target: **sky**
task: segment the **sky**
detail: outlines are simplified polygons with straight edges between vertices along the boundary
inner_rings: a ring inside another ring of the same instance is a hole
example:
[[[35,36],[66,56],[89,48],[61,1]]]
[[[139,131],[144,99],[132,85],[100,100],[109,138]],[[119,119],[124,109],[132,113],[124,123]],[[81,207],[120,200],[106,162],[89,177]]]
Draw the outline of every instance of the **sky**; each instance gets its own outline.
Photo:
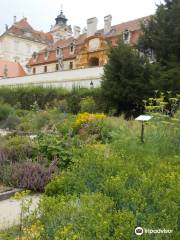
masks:
[[[17,16],[17,20],[27,17],[28,21],[34,29],[39,30],[46,32],[50,31],[50,26],[55,24],[55,18],[60,12],[62,5],[64,13],[68,19],[68,24],[80,26],[82,28],[86,27],[86,22],[88,18],[94,17],[98,17],[98,29],[103,28],[104,16],[111,14],[112,16],[112,25],[142,17],[155,13],[156,5],[164,0],[97,0],[33,0],[0,0],[0,34],[4,33],[5,25],[11,26],[13,22],[13,16]]]

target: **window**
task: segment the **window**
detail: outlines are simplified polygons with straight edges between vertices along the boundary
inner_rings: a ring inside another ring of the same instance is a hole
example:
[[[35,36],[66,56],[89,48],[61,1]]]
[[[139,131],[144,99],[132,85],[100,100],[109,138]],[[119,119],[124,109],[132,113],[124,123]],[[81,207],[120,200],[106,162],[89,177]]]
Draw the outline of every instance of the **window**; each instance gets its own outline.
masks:
[[[89,66],[92,67],[99,66],[99,58],[94,57],[92,58],[91,58],[89,62]]]
[[[63,48],[58,47],[56,50],[56,56],[59,57],[63,57]]]
[[[74,46],[72,44],[70,50],[71,48],[71,52],[73,52],[74,48]]]
[[[56,55],[59,55],[60,53],[60,48],[58,47],[56,51]]]
[[[73,62],[70,62],[69,65],[69,69],[73,69]]]
[[[44,66],[44,73],[48,72],[47,71],[47,66]]]
[[[36,68],[33,68],[33,74],[36,74]]]
[[[44,57],[45,55],[45,60],[49,59],[48,58],[48,54],[49,56],[48,51],[49,50],[45,50]]]
[[[56,64],[56,71],[59,71],[59,64]]]
[[[130,31],[129,30],[125,30],[123,33],[123,37],[124,43],[129,43],[130,41]]]
[[[150,48],[146,50],[145,53],[145,54],[149,60],[150,63],[154,63],[156,60],[154,52],[154,50]]]
[[[37,57],[37,53],[35,52],[34,52],[32,58],[33,56],[33,58],[35,61]]]
[[[73,54],[75,49],[74,43],[73,42],[70,46],[70,53]]]

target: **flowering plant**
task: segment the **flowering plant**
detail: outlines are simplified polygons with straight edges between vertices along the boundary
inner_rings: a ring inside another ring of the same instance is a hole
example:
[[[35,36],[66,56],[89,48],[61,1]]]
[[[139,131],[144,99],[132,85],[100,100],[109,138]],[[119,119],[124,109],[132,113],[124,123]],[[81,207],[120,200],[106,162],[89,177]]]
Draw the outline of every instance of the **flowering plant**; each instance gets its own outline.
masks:
[[[106,115],[101,113],[92,114],[85,112],[86,113],[81,113],[77,115],[75,123],[75,127],[78,129],[79,129],[85,126],[86,124],[98,121],[100,121],[100,122],[106,118]]]

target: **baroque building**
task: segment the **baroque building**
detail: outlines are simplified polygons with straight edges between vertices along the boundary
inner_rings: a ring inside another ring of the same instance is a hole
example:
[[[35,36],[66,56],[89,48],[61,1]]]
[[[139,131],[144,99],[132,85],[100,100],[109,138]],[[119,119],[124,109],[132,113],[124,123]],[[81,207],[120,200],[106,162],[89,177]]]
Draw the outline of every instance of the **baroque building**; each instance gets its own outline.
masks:
[[[63,13],[62,9],[59,15],[58,15],[56,19],[55,18],[56,23],[55,25],[51,27],[50,33],[53,37],[54,42],[56,42],[61,39],[68,38],[72,36],[72,30],[71,25],[67,25],[67,22],[68,20]]]
[[[99,30],[97,29],[98,23],[98,18],[91,18],[87,20],[87,26],[86,30],[81,35],[81,29],[75,25],[73,34],[72,36],[71,27],[67,25],[67,19],[61,10],[60,14],[56,19],[56,25],[52,28],[50,33],[53,34],[54,44],[45,48],[32,56],[28,63],[28,65],[31,74],[38,74],[66,70],[87,68],[91,67],[102,66],[107,63],[108,58],[107,53],[110,46],[116,46],[120,38],[127,44],[134,45],[137,43],[138,39],[142,33],[141,30],[141,23],[147,21],[149,17],[146,17],[130,21],[116,25],[112,26],[112,16],[110,15],[104,17],[104,28]]]
[[[53,43],[53,39],[51,34],[50,33],[46,33],[34,30],[30,24],[28,22],[26,18],[21,19],[20,21],[16,21],[16,17],[14,17],[14,22],[13,24],[9,29],[7,25],[6,26],[5,32],[0,36],[0,59],[3,60],[11,61],[20,63],[24,68],[24,70],[26,66],[29,59],[35,51],[38,52]]]

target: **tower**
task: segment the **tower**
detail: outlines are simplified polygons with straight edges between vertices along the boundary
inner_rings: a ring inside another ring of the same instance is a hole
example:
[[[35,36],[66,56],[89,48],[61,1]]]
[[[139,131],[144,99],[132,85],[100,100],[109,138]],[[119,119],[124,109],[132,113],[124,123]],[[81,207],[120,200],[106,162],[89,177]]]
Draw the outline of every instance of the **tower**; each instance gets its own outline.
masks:
[[[66,17],[63,12],[62,7],[61,8],[60,14],[55,18],[56,23],[55,25],[51,27],[50,33],[53,35],[54,41],[55,42],[56,42],[61,39],[66,39],[72,36],[72,30],[71,25],[67,25],[67,23],[68,19]]]

